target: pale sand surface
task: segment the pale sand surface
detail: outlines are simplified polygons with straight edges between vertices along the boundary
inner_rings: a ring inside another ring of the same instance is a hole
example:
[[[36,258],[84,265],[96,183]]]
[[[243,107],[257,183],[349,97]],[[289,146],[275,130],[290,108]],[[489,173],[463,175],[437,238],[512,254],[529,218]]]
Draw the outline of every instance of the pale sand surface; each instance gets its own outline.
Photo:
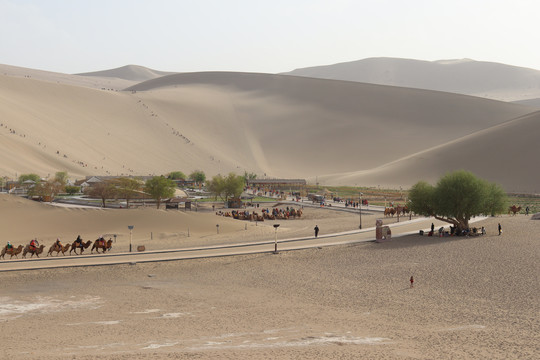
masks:
[[[294,358],[461,359],[479,358],[502,359],[516,358],[533,359],[540,353],[538,282],[540,252],[537,239],[540,223],[524,216],[485,219],[477,225],[487,227],[488,236],[473,238],[442,238],[413,235],[382,244],[372,243],[268,254],[144,264],[0,273],[2,285],[0,319],[4,343],[1,358],[36,359],[226,358],[231,359]],[[312,220],[286,222],[292,232],[311,232],[315,221],[325,231],[348,230],[357,227],[357,215],[319,209],[305,209]],[[43,208],[22,202],[18,205],[32,215],[47,214]],[[212,241],[234,241],[243,240],[233,230]],[[35,221],[46,230],[52,218],[37,216]],[[273,228],[271,232],[253,233],[252,239],[272,237]],[[503,236],[495,235],[498,222],[503,225]],[[408,280],[412,274],[416,279],[414,288],[410,290]],[[202,244],[209,238],[201,236],[194,242]],[[97,213],[111,214],[120,212],[93,210]],[[23,232],[23,219],[15,224]],[[216,215],[197,213],[200,217]],[[157,241],[169,246],[166,239]]]

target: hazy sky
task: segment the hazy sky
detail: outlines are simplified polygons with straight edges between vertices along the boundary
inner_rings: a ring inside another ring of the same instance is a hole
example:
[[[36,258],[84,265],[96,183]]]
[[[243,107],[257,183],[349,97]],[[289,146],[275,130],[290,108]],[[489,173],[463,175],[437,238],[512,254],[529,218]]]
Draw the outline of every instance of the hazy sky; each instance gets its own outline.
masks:
[[[0,0],[0,63],[66,73],[74,73],[109,69],[131,64],[146,66],[158,70],[183,72],[213,70],[267,72],[272,73],[292,70],[296,68],[350,61],[373,57],[396,57],[429,60],[469,58],[540,69],[540,32],[538,25],[540,1],[532,0],[328,0],[85,0]]]

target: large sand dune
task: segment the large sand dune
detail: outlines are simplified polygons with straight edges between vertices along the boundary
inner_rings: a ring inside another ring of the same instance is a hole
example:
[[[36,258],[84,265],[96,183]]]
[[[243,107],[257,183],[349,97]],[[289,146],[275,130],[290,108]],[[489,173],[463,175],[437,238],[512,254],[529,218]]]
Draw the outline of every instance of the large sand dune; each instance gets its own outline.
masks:
[[[540,71],[533,69],[512,66],[504,64],[467,59],[455,60],[427,61],[408,59],[379,57],[381,58],[369,58],[356,61],[297,69],[287,73],[291,75],[330,79],[354,81],[386,85],[436,90],[477,96],[506,101],[514,101],[540,97]]]
[[[168,75],[142,82],[121,92],[99,90],[78,86],[7,75],[0,77],[0,139],[0,152],[7,155],[0,164],[0,174],[15,177],[20,173],[35,172],[43,176],[64,170],[73,176],[94,175],[137,175],[160,174],[175,170],[190,172],[199,168],[208,174],[255,172],[259,176],[307,178],[312,181],[324,178],[325,184],[340,183],[374,186],[384,184],[379,177],[343,176],[354,171],[377,173],[382,165],[401,161],[405,158],[488,129],[532,112],[531,107],[460,95],[424,90],[280,75],[245,73],[207,72]],[[537,149],[531,148],[531,157],[511,157],[503,149],[507,146],[520,147],[521,135],[517,132],[497,144],[502,157],[495,159],[492,153],[480,152],[485,155],[473,164],[469,161],[451,162],[455,155],[450,152],[441,153],[437,160],[438,166],[427,174],[415,169],[396,168],[395,172],[384,172],[386,182],[406,187],[423,178],[436,178],[446,171],[471,165],[481,174],[488,173],[482,170],[510,162],[517,168],[527,168]],[[518,178],[510,184],[505,173],[492,177],[509,188],[534,191],[529,180]],[[536,176],[538,170],[533,169],[530,177]]]
[[[538,160],[538,153],[535,149],[537,138],[540,133],[540,111],[501,124],[417,153],[368,171],[353,172],[340,177],[335,174],[330,176],[333,182],[338,181],[344,185],[352,182],[365,183],[377,183],[383,186],[396,188],[403,184],[410,184],[420,178],[435,183],[441,174],[454,169],[463,169],[468,170],[481,177],[500,184],[508,191],[519,192],[540,193],[540,188],[535,164]]]

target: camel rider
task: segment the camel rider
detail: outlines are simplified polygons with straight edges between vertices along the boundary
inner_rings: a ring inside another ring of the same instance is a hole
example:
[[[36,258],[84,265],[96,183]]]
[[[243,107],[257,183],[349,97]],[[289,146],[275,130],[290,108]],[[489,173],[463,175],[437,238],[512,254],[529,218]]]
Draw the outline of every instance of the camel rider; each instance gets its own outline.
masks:
[[[6,246],[6,250],[8,250],[13,249],[13,245],[9,242],[11,241],[8,241]]]
[[[76,246],[80,248],[84,247],[83,246],[82,243],[82,239],[80,235],[78,235],[77,239],[74,241],[78,244]]]
[[[39,244],[37,240],[37,237],[36,239],[32,239],[30,243],[30,248],[34,251],[36,250],[39,245]]]
[[[62,245],[59,239],[58,237],[55,243],[55,247],[61,251],[62,249]]]
[[[104,248],[105,244],[105,240],[102,234],[99,239],[99,242]]]

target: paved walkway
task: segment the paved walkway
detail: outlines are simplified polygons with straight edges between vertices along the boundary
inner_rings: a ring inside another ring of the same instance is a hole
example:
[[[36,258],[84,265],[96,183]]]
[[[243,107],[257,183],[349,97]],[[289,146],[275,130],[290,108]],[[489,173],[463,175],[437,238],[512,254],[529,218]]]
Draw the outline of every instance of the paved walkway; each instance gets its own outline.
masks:
[[[272,253],[275,249],[275,241],[264,241],[255,243],[243,243],[215,246],[176,249],[129,253],[111,253],[95,255],[46,257],[27,259],[0,260],[0,271],[12,271],[46,269],[66,267],[97,266],[119,264],[133,264],[138,263],[192,259],[262,253]],[[375,240],[375,227],[349,231],[338,233],[321,235],[317,238],[311,237],[278,239],[277,243],[278,251],[285,251],[366,242]],[[437,230],[440,226],[447,226],[449,224],[428,218],[422,218],[409,221],[405,221],[389,225],[392,230],[392,236],[397,242],[400,236],[415,234],[420,230],[429,231],[432,222]],[[484,219],[482,218],[474,218],[470,223]]]

